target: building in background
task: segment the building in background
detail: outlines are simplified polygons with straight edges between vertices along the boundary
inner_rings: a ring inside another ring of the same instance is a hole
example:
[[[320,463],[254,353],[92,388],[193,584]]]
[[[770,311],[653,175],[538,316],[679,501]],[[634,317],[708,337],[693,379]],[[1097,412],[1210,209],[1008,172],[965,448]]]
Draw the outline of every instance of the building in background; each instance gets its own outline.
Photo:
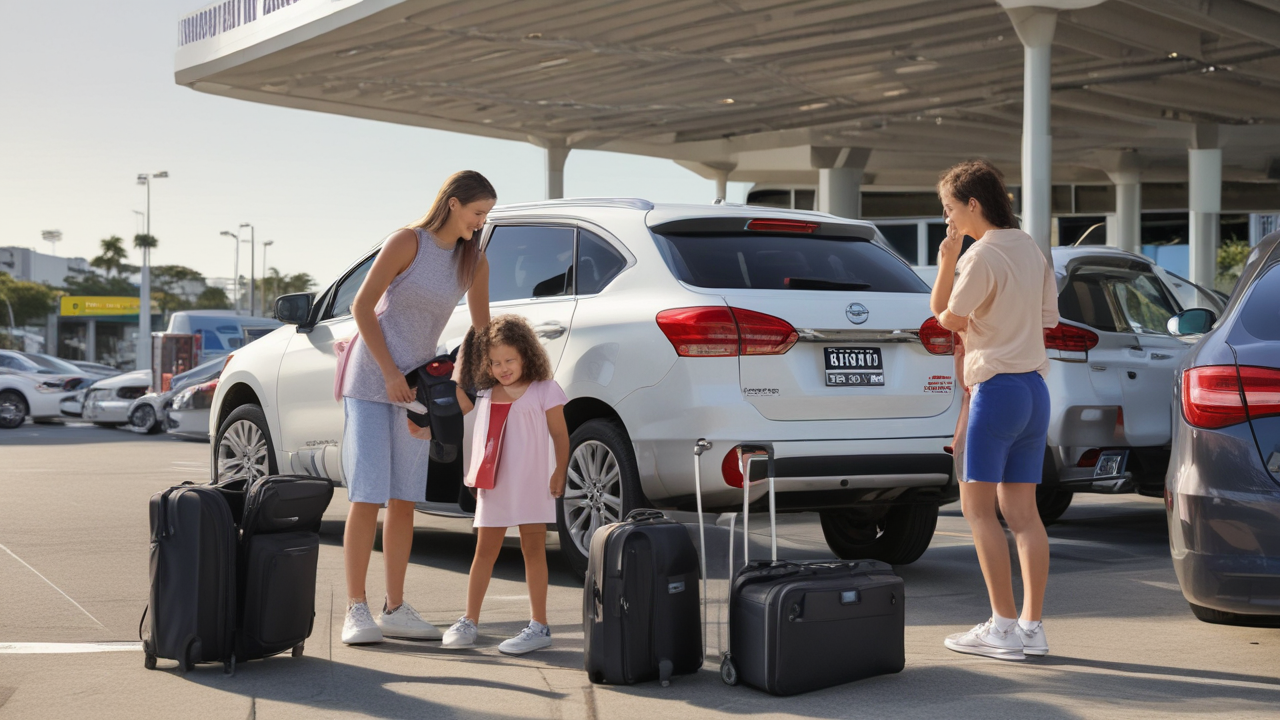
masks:
[[[85,275],[92,272],[88,259],[77,257],[63,257],[42,253],[30,248],[3,245],[0,249],[0,271],[6,272],[17,280],[39,282],[58,288],[65,284],[65,278],[70,275]]]

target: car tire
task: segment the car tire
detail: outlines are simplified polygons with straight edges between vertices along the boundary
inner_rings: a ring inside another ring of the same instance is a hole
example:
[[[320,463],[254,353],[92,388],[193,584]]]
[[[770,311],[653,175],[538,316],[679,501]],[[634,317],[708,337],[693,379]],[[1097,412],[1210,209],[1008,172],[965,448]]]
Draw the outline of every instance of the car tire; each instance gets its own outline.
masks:
[[[819,513],[824,536],[831,550],[841,559],[875,559],[894,565],[910,564],[918,559],[930,545],[937,523],[938,506],[934,504],[911,504],[891,507],[879,520],[869,521],[862,514],[846,511],[832,511]]]
[[[1042,485],[1036,488],[1036,502],[1038,511],[1043,524],[1048,525],[1058,520],[1070,506],[1074,493],[1070,491],[1048,488]]]
[[[0,429],[12,429],[22,426],[29,411],[29,406],[21,393],[12,390],[0,391]]]
[[[121,427],[125,423],[113,422],[94,422],[93,424],[97,427],[111,429],[115,429]]]
[[[145,403],[140,405],[130,414],[129,424],[135,428],[140,432],[147,434],[155,434],[161,431],[160,423],[157,420],[157,415],[154,407]]]
[[[258,405],[249,404],[237,407],[226,418],[221,425],[214,443],[215,475],[217,483],[243,479],[250,482],[266,475],[275,475],[278,471],[274,449],[265,415]]]
[[[574,575],[581,580],[585,580],[590,544],[590,537],[598,527],[623,520],[633,509],[647,506],[640,484],[634,450],[624,430],[615,423],[605,419],[594,419],[584,423],[571,434],[569,470],[564,497],[557,501],[557,525],[561,552]]]
[[[1207,623],[1249,627],[1272,628],[1280,627],[1280,615],[1256,615],[1225,612],[1192,603],[1188,604],[1197,619]]]

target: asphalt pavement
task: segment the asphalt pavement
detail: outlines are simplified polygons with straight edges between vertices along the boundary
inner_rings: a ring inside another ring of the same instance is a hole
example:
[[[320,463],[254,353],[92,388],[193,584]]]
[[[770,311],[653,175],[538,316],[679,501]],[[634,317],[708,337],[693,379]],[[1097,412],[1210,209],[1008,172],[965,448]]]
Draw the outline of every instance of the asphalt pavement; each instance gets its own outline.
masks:
[[[1168,555],[1162,502],[1131,496],[1081,496],[1050,531],[1052,560],[1045,625],[1053,654],[1043,660],[1012,663],[955,654],[942,647],[942,638],[986,619],[989,609],[968,529],[956,505],[944,508],[933,544],[920,561],[898,568],[907,586],[906,668],[902,673],[784,699],[721,683],[714,658],[696,675],[675,678],[671,686],[593,687],[582,670],[581,592],[552,545],[550,611],[554,648],[521,658],[502,657],[495,647],[528,621],[519,542],[510,536],[498,562],[482,619],[480,649],[448,652],[435,643],[393,641],[365,648],[345,647],[339,639],[344,608],[341,544],[347,497],[338,489],[323,526],[315,625],[303,658],[279,657],[241,664],[231,677],[218,665],[201,666],[185,675],[163,659],[157,671],[144,670],[136,634],[148,591],[148,498],[181,480],[208,481],[209,445],[86,426],[28,426],[0,433],[0,718],[553,718],[558,720],[666,717],[857,718],[1280,718],[1280,631],[1210,625],[1194,620],[1177,586]],[[430,621],[447,628],[464,608],[466,576],[475,542],[468,521],[418,516],[406,598]],[[791,515],[783,517],[780,554],[800,558],[829,558],[815,515]],[[377,548],[367,590],[378,598],[383,582]]]

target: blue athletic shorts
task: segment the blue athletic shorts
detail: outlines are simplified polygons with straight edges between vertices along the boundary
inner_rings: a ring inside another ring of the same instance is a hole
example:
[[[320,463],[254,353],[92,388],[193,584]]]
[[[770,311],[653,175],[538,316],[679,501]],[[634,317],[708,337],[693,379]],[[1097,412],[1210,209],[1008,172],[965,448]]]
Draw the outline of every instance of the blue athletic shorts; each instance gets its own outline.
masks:
[[[1044,379],[1037,371],[1018,374],[998,374],[978,385],[972,392],[965,447],[965,479],[972,482],[1037,483],[1041,482],[1050,415],[1050,398]]]

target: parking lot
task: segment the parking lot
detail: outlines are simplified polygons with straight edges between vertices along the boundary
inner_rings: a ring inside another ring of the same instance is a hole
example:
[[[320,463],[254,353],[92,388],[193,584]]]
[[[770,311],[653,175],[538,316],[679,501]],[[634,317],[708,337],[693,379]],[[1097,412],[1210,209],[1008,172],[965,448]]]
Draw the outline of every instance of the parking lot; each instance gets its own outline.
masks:
[[[84,426],[26,426],[0,436],[0,717],[141,717],[262,718],[356,716],[387,718],[461,717],[616,718],[665,716],[858,717],[1273,717],[1280,702],[1280,631],[1206,625],[1192,618],[1170,567],[1162,502],[1131,496],[1082,496],[1051,529],[1052,569],[1045,617],[1053,654],[1043,661],[1006,663],[950,653],[940,640],[987,618],[985,593],[966,525],[955,504],[944,508],[933,544],[919,562],[898,569],[907,582],[907,666],[903,673],[791,698],[774,698],[747,688],[724,686],[710,661],[697,676],[677,678],[671,686],[591,687],[582,671],[581,591],[553,553],[550,616],[554,648],[519,659],[499,655],[495,646],[527,620],[520,554],[514,538],[500,557],[481,626],[481,649],[451,653],[432,643],[390,642],[367,648],[344,647],[338,639],[344,609],[341,544],[347,497],[338,490],[323,526],[315,626],[302,659],[280,657],[241,665],[231,678],[217,665],[201,666],[184,677],[170,661],[146,672],[135,641],[148,587],[147,498],[181,480],[207,482],[208,445]],[[445,627],[461,614],[473,544],[468,521],[419,516],[406,595],[428,620]],[[794,558],[827,557],[816,516],[796,515],[785,518],[781,551]],[[375,598],[382,584],[380,561],[375,557],[368,590]]]

